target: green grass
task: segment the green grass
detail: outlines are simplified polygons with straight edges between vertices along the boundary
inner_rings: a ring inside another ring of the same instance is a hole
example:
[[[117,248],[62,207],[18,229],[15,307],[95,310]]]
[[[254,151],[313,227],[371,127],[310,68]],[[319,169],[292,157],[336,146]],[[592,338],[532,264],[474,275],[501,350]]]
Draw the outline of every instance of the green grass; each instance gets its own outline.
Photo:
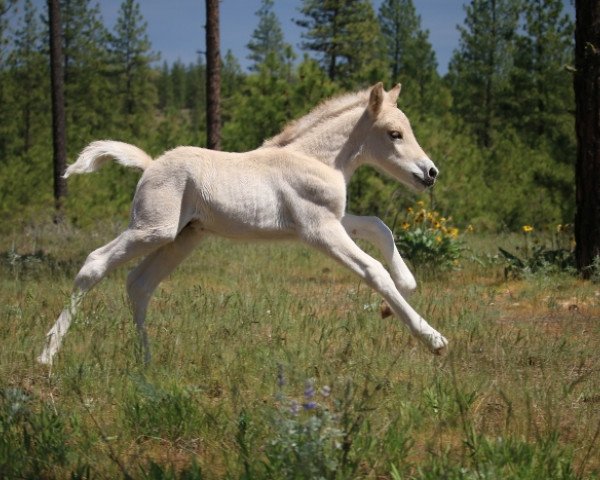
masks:
[[[461,271],[438,274],[422,268],[418,272],[419,289],[410,303],[450,340],[450,350],[444,357],[432,357],[397,320],[379,318],[380,298],[351,274],[318,253],[294,244],[239,244],[217,239],[205,242],[158,291],[151,304],[148,321],[153,357],[149,367],[143,367],[124,287],[126,269],[114,273],[89,294],[51,370],[35,364],[46,332],[67,300],[74,275],[89,251],[112,238],[119,226],[107,226],[86,232],[44,226],[0,238],[0,476],[8,478],[284,478],[299,478],[482,479],[600,478],[600,355],[600,286],[565,275],[538,275],[506,282],[502,267],[489,259],[500,246],[511,247],[520,237],[474,237],[469,241],[481,262],[465,260]],[[289,406],[304,401],[305,382],[311,378],[317,390],[329,385],[330,395],[316,394],[317,408],[292,414]],[[278,386],[278,376],[285,376],[285,385]]]

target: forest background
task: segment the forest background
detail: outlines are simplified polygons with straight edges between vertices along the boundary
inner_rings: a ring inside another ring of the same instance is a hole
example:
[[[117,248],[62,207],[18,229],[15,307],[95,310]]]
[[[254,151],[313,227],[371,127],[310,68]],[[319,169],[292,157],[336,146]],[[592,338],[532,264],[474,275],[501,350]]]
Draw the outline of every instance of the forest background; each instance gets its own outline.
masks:
[[[460,40],[444,76],[439,76],[435,54],[412,0],[384,0],[376,10],[370,0],[325,1],[303,0],[297,21],[303,33],[299,50],[287,43],[271,0],[263,0],[252,36],[248,40],[249,71],[243,71],[233,53],[226,52],[222,60],[222,149],[240,152],[258,147],[265,139],[279,132],[285,123],[309,111],[323,99],[340,92],[364,88],[378,81],[403,84],[399,105],[410,118],[419,141],[441,170],[440,183],[430,192],[430,206],[459,225],[482,231],[516,230],[527,224],[539,229],[572,222],[575,206],[574,168],[576,152],[573,87],[574,26],[561,0],[472,0],[465,5],[465,21],[459,26]],[[110,138],[136,144],[154,156],[179,144],[206,145],[206,70],[202,55],[194,64],[160,62],[160,55],[153,51],[138,1],[124,0],[115,28],[105,26],[97,2],[90,0],[65,0],[61,1],[67,122],[67,144],[69,161],[91,140]],[[52,143],[47,11],[38,11],[31,0],[0,0],[0,201],[1,231],[52,218]],[[65,215],[73,224],[84,227],[102,217],[126,220],[138,173],[112,166],[95,175],[70,179]],[[413,205],[415,196],[367,167],[356,174],[349,189],[349,210],[359,214],[375,214],[392,223],[397,210]]]

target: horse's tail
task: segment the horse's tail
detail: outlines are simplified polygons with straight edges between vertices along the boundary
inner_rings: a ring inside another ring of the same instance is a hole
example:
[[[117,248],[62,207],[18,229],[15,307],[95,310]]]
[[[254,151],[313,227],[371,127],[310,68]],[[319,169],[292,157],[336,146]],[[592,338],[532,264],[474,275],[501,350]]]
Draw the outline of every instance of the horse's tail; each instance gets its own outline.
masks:
[[[124,166],[138,168],[144,171],[152,162],[152,158],[139,148],[133,145],[116,141],[105,140],[92,142],[81,152],[77,160],[67,168],[63,176],[66,178],[73,174],[87,173],[94,172],[110,160],[113,159]]]

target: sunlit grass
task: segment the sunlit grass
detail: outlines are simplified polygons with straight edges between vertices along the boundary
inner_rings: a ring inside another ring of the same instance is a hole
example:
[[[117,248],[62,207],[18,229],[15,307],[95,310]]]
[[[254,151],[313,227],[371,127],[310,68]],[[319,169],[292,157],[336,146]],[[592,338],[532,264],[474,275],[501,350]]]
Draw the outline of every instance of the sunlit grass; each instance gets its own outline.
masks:
[[[206,241],[172,277],[164,282],[151,303],[148,320],[153,357],[150,366],[142,367],[136,334],[124,291],[125,268],[114,273],[89,294],[51,371],[34,363],[46,332],[67,299],[73,277],[89,251],[112,238],[119,226],[107,226],[92,233],[51,228],[4,236],[0,252],[13,252],[22,258],[2,256],[0,284],[0,365],[1,413],[0,465],[17,476],[61,478],[71,476],[155,478],[280,478],[269,466],[268,448],[278,431],[274,419],[282,406],[276,375],[284,371],[286,398],[302,398],[306,379],[331,387],[331,395],[321,401],[345,434],[336,478],[462,478],[599,478],[600,375],[600,286],[566,275],[538,276],[505,280],[502,266],[493,262],[498,246],[518,245],[522,237],[471,236],[466,240],[476,261],[465,259],[460,270],[440,273],[418,268],[419,288],[410,303],[451,341],[448,355],[433,358],[396,320],[379,318],[380,298],[355,277],[320,254],[294,244],[239,244],[216,239]]]

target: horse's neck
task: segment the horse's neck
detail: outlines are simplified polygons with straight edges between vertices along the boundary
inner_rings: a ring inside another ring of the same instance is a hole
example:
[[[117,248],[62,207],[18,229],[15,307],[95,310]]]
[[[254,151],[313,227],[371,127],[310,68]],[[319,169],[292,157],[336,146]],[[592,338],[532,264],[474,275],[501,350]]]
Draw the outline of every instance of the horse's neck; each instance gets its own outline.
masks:
[[[306,155],[319,160],[332,168],[342,171],[347,181],[361,162],[361,149],[367,130],[370,126],[362,108],[347,112],[339,117],[335,118],[316,126],[309,132],[292,143],[294,149]]]

